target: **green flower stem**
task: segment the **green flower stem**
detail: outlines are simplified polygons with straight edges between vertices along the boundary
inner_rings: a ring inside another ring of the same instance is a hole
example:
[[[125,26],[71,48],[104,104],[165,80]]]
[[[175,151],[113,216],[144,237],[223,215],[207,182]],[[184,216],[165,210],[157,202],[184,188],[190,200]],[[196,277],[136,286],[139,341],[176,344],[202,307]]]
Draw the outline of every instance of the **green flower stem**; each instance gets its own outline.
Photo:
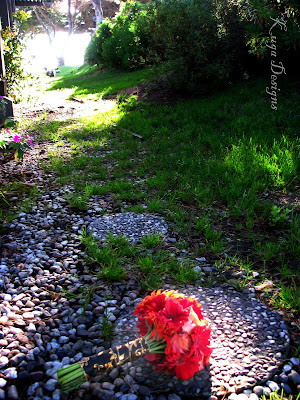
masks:
[[[61,369],[57,372],[57,373],[59,384],[61,385],[62,389],[64,392],[68,392],[78,387],[87,380],[84,371],[81,366],[80,363],[76,363],[72,365]]]
[[[88,379],[92,378],[102,373],[107,372],[125,363],[133,361],[149,353],[149,346],[144,338],[139,338],[122,345],[103,351],[82,361],[67,367],[60,369],[57,373],[58,379],[63,391],[67,392],[77,388]]]
[[[164,354],[165,352],[166,346],[166,342],[161,339],[156,341],[157,335],[152,339],[150,336],[151,335],[151,331],[150,328],[148,332],[144,337],[144,338],[146,341],[150,350],[150,353],[160,353]]]
[[[82,384],[89,378],[95,376],[99,373],[102,373],[108,371],[113,368],[123,364],[125,362],[132,361],[148,353],[164,353],[166,348],[166,342],[161,339],[157,340],[157,334],[151,339],[151,330],[149,330],[148,334],[144,337],[128,343],[128,344],[104,351],[96,355],[86,359],[84,362],[79,362],[67,367],[61,369],[57,372],[58,380],[64,392],[68,392],[79,387]]]

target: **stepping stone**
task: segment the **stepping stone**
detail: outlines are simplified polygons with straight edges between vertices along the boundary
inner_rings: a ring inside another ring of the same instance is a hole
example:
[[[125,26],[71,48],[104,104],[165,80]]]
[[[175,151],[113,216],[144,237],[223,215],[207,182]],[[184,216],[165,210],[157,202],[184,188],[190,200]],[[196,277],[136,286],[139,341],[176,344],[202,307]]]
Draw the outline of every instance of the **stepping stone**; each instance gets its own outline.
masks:
[[[185,396],[199,395],[208,396],[213,392],[219,396],[226,393],[238,393],[262,384],[274,376],[285,359],[289,348],[290,339],[286,325],[281,317],[258,300],[224,285],[216,284],[209,288],[190,286],[175,288],[180,292],[196,298],[203,307],[203,313],[212,328],[212,341],[213,351],[209,365],[188,381],[181,381],[162,373],[154,372],[151,366],[143,358],[132,363],[135,368],[142,367],[142,376],[147,378],[144,384],[156,391],[171,391],[175,391]],[[136,327],[137,321],[132,315],[134,309],[127,309],[128,313],[116,328],[117,337],[112,345],[120,344],[138,337],[139,333]],[[126,326],[126,331],[124,334],[124,326]],[[175,289],[170,287],[164,289]]]
[[[145,236],[156,234],[166,235],[167,233],[168,227],[165,221],[161,218],[157,216],[149,214],[144,214],[129,212],[127,213],[111,214],[107,214],[93,221],[89,224],[88,231],[91,234],[100,241],[106,241],[108,233],[118,236],[121,235],[127,237],[131,243],[138,243],[144,235]]]

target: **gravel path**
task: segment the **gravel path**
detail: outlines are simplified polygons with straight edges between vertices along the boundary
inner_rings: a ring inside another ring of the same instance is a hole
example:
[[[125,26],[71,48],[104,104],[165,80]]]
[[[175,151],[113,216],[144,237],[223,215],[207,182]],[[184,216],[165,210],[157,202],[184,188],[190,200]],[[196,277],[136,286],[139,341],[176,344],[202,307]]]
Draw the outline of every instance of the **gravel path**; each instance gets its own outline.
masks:
[[[61,399],[182,400],[200,396],[212,400],[226,396],[233,400],[257,400],[259,396],[283,389],[287,395],[300,392],[299,358],[286,359],[289,342],[289,335],[285,324],[281,317],[257,300],[254,292],[238,293],[226,284],[213,283],[209,288],[200,287],[202,282],[175,288],[185,293],[194,296],[203,304],[204,312],[212,325],[214,350],[210,366],[188,381],[179,381],[175,378],[156,373],[144,359],[123,366],[82,385],[80,389],[67,395],[60,391],[57,380],[57,370],[63,366],[76,362],[109,347],[113,344],[120,344],[137,336],[136,320],[131,314],[143,296],[138,278],[133,276],[129,280],[109,284],[90,272],[84,260],[84,248],[79,238],[85,227],[98,227],[102,235],[106,228],[114,233],[124,225],[130,236],[130,226],[135,243],[139,240],[139,231],[147,232],[146,223],[156,221],[164,234],[166,248],[180,256],[183,252],[176,248],[176,239],[170,236],[166,223],[146,213],[117,215],[114,200],[109,196],[92,196],[86,212],[75,212],[69,206],[63,195],[74,190],[71,185],[57,189],[53,175],[39,171],[33,157],[31,167],[32,174],[31,179],[41,187],[48,187],[39,196],[31,211],[21,213],[7,227],[7,234],[3,235],[1,243],[0,284],[0,399],[57,400]],[[116,325],[113,343],[104,340],[100,334],[105,310],[107,308],[109,321]],[[216,268],[203,258],[198,260],[197,270],[205,274],[211,274]],[[41,148],[31,150],[39,159]],[[6,165],[6,174],[15,167]],[[90,288],[98,288],[89,295]]]

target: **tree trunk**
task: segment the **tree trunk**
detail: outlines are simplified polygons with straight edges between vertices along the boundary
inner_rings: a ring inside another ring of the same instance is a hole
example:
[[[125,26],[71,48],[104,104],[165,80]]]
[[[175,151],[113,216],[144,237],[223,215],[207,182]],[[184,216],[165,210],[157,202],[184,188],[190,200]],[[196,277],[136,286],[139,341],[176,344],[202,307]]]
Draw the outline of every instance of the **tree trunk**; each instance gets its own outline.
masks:
[[[74,18],[71,12],[71,0],[68,0],[68,36],[71,36],[73,32],[74,26]]]
[[[96,28],[103,20],[103,12],[101,6],[101,0],[92,0],[93,5],[95,10],[96,24]]]

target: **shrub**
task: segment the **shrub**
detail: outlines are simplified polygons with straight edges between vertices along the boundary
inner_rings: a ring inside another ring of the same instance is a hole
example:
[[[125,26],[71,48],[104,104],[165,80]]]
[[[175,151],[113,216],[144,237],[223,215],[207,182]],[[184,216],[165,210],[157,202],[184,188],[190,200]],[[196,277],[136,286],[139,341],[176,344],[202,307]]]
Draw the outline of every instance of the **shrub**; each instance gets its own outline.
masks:
[[[99,27],[87,51],[87,62],[92,63],[101,63],[106,66],[124,69],[138,68],[150,63],[161,64],[166,77],[165,81],[174,89],[196,93],[210,91],[215,86],[226,85],[231,80],[241,79],[245,72],[262,74],[267,67],[270,75],[270,62],[271,52],[269,47],[271,39],[270,29],[278,17],[286,23],[286,29],[276,28],[276,57],[289,68],[297,65],[296,60],[300,58],[300,49],[299,8],[297,1],[277,0],[156,0],[145,5],[136,2],[126,3],[118,17],[112,22],[106,22]]]
[[[283,63],[286,68],[297,70],[298,61],[300,61],[300,12],[299,3],[294,0],[289,1],[283,0],[279,2],[272,0],[267,3],[263,0],[254,0],[252,6],[247,28],[247,44],[249,53],[256,55],[258,60],[268,60],[267,64],[270,65],[269,59],[272,57],[271,50],[267,47],[272,45],[271,40],[271,35],[275,37],[275,53],[273,53],[273,58],[276,52],[276,58]],[[274,22],[279,19],[282,23],[281,25]]]
[[[112,34],[111,29],[111,22],[107,19],[102,22],[92,38],[91,41],[87,47],[85,54],[85,59],[88,63],[92,65],[96,64],[98,65],[103,64],[104,60],[103,59],[103,45],[106,40],[110,38]]]
[[[14,14],[14,28],[11,30],[9,27],[1,32],[2,36],[2,40],[4,57],[5,67],[7,82],[8,92],[11,97],[15,100],[19,100],[21,98],[22,82],[25,78],[25,74],[22,65],[22,58],[21,53],[24,47],[22,40],[22,34],[26,25],[26,20],[30,17],[24,11],[20,11]]]
[[[222,54],[221,40],[218,35],[218,24],[214,17],[216,10],[215,4],[210,0],[157,0],[152,10],[153,16],[150,29],[152,46],[160,60],[165,62],[165,69],[170,85],[176,89],[182,89],[195,92],[201,90],[201,86],[204,81],[221,81],[228,73],[226,64],[223,59]]]
[[[106,21],[100,25],[86,51],[86,61],[91,64],[102,64],[105,66],[128,70],[134,68],[143,66],[146,61],[146,49],[148,45],[148,37],[145,32],[148,24],[144,22],[147,18],[145,6],[137,2],[130,2],[125,4],[124,8],[114,21]]]

